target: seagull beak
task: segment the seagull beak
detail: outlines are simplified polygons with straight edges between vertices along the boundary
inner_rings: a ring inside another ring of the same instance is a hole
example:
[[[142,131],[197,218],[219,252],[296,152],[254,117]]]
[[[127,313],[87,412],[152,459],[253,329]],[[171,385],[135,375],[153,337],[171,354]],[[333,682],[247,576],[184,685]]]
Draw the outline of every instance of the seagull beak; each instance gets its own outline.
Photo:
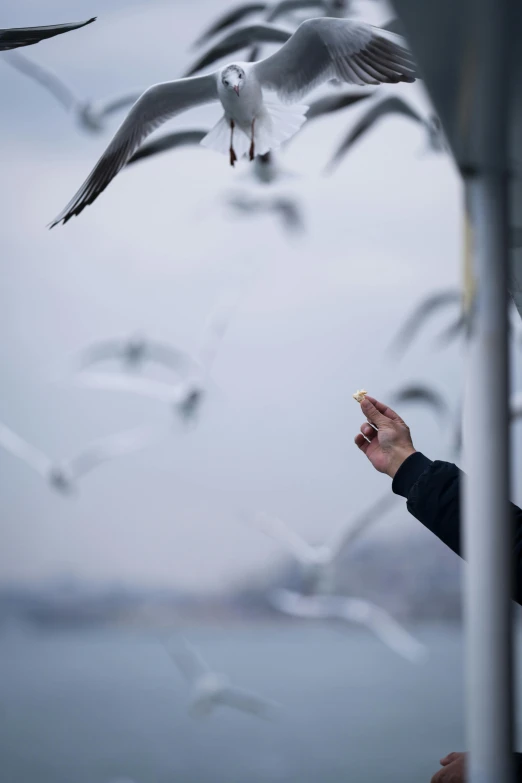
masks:
[[[239,97],[240,91],[239,85],[235,85],[233,88],[237,96]]]

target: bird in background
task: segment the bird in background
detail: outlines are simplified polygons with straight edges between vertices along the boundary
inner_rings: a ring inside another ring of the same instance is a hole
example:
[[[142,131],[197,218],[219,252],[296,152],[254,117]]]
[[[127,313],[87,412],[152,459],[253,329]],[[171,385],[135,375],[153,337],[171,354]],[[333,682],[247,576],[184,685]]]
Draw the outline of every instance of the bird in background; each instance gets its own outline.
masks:
[[[69,23],[45,26],[17,28],[0,29],[0,51],[5,51],[17,48],[36,44],[46,39],[67,33],[93,23],[96,19],[96,16],[85,21],[77,23]]]
[[[65,223],[94,201],[132,156],[146,137],[162,123],[190,107],[211,102],[220,102],[224,111],[223,116],[201,143],[205,146],[229,155],[231,166],[245,154],[251,159],[279,146],[298,131],[305,121],[307,107],[299,105],[293,107],[265,101],[262,90],[272,90],[281,99],[294,102],[315,87],[336,76],[344,81],[361,85],[385,83],[411,82],[415,80],[415,65],[407,50],[380,33],[379,29],[363,23],[327,18],[306,20],[285,44],[273,55],[256,63],[233,63],[213,73],[156,85],[147,90],[135,104],[91,173],[66,207],[51,224]]]
[[[25,55],[18,52],[12,52],[4,56],[3,61],[21,73],[27,76],[45,88],[76,121],[83,130],[93,133],[99,133],[105,129],[106,121],[114,114],[124,109],[128,109],[139,98],[143,91],[137,90],[100,100],[90,100],[82,99],[75,95],[68,85],[50,69],[40,65],[33,61]]]
[[[431,386],[421,383],[410,383],[391,393],[390,398],[396,408],[401,405],[416,404],[430,408],[435,414],[442,428],[445,429],[449,422],[451,415],[450,409],[443,395]]]
[[[296,198],[288,195],[274,194],[257,196],[247,191],[239,191],[228,194],[227,201],[228,205],[238,213],[250,216],[256,216],[266,214],[273,214],[279,219],[283,228],[291,235],[302,234],[305,228],[305,224],[300,206]]]
[[[206,717],[219,708],[226,707],[261,718],[268,719],[273,718],[278,705],[261,697],[232,685],[229,677],[223,674],[212,671],[197,651],[184,637],[180,637],[168,644],[167,649],[178,669],[191,687],[192,693],[189,712],[193,717],[200,718]]]
[[[388,647],[405,659],[417,663],[426,657],[426,647],[417,640],[386,611],[374,603],[365,600],[339,595],[317,595],[309,596],[284,589],[278,589],[271,592],[269,598],[271,603],[278,611],[287,615],[302,619],[341,622],[360,625],[371,631]]]
[[[180,374],[185,373],[193,367],[194,361],[189,354],[168,343],[146,337],[145,335],[136,333],[125,338],[117,338],[98,341],[90,344],[76,353],[70,363],[74,371],[83,371],[94,365],[109,361],[119,361],[123,370],[132,370],[141,369],[146,364],[151,363],[159,365]]]
[[[397,96],[391,96],[377,102],[355,123],[326,166],[326,172],[331,172],[340,162],[356,143],[360,139],[365,135],[379,122],[391,115],[403,116],[419,124],[424,130],[426,134],[428,149],[434,152],[443,152],[446,148],[439,119],[434,115],[424,117],[405,100]]]
[[[216,358],[218,350],[230,323],[232,316],[239,304],[240,293],[227,293],[211,312],[204,325],[199,349],[195,355],[185,354],[191,364],[187,372],[174,383],[167,383],[145,378],[113,373],[105,373],[81,372],[74,377],[75,385],[101,390],[124,392],[146,397],[168,404],[179,419],[186,424],[194,424],[204,401],[210,379],[210,372]]]
[[[28,442],[4,424],[0,423],[0,448],[21,460],[40,475],[49,484],[52,489],[64,495],[72,495],[77,489],[79,479],[103,463],[144,449],[159,440],[159,434],[151,428],[141,428],[109,436],[89,443],[75,456],[67,460],[56,461]]]
[[[264,513],[258,513],[253,516],[244,515],[248,522],[281,544],[295,559],[300,565],[302,576],[302,594],[325,594],[334,593],[337,562],[347,549],[374,523],[380,520],[384,514],[391,510],[396,501],[392,493],[388,492],[349,522],[343,525],[334,532],[327,541],[319,545],[311,545],[302,536],[280,519]]]

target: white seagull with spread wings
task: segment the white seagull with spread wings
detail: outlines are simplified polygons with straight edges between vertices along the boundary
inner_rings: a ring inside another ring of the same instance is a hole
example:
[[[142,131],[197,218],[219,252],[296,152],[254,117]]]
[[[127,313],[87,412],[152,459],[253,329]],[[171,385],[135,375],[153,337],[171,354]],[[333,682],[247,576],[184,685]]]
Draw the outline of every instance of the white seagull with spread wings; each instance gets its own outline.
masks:
[[[193,689],[193,694],[189,710],[192,717],[204,717],[208,715],[216,708],[222,706],[231,708],[254,715],[261,718],[270,718],[277,705],[251,693],[233,686],[227,676],[211,671],[197,650],[182,638],[174,644],[169,645],[167,649],[180,672],[191,685]]]
[[[247,153],[251,159],[278,146],[297,132],[306,120],[307,106],[290,106],[265,102],[263,90],[271,90],[288,103],[296,101],[316,87],[333,78],[360,85],[414,81],[416,77],[415,66],[410,53],[402,46],[389,39],[379,29],[368,24],[333,18],[306,20],[276,53],[263,60],[253,63],[233,63],[211,74],[158,84],[148,89],[134,105],[110,144],[84,183],[66,207],[51,224],[65,223],[93,202],[125,165],[147,136],[165,122],[185,110],[198,105],[220,101],[225,114],[201,142],[204,146],[230,155],[230,164]]]
[[[280,519],[264,514],[257,514],[252,521],[262,532],[280,542],[299,563],[303,573],[303,588],[307,593],[322,594],[332,592],[334,586],[336,561],[345,550],[374,522],[378,521],[382,515],[391,509],[395,501],[393,494],[388,492],[349,523],[342,526],[323,544],[314,546],[310,544],[299,534]]]
[[[91,442],[73,458],[65,461],[55,461],[20,436],[5,425],[0,422],[0,447],[26,463],[50,484],[51,488],[63,494],[72,495],[80,478],[104,462],[143,449],[159,439],[159,435],[150,428],[143,428],[121,433]]]

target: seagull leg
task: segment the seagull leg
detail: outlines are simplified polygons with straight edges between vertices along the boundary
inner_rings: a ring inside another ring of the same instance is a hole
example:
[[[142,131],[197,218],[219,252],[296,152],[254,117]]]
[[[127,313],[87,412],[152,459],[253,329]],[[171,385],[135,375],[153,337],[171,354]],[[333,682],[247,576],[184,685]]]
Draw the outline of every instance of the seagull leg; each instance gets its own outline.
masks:
[[[249,151],[249,157],[250,161],[253,161],[255,156],[254,132],[255,119],[252,120],[251,131],[251,143]]]
[[[237,157],[233,147],[233,136],[235,124],[233,120],[231,120],[230,123],[231,132],[230,137],[230,150],[229,148],[230,156],[230,164],[233,168],[236,161],[237,161]]]

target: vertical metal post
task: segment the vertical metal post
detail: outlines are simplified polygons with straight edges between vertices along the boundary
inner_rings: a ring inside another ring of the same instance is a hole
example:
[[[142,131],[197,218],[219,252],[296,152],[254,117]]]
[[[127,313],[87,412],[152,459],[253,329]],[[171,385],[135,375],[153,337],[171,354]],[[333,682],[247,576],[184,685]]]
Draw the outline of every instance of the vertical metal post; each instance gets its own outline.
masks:
[[[478,162],[465,171],[466,207],[471,239],[471,329],[469,338],[464,423],[464,441],[466,477],[463,482],[464,548],[468,564],[465,587],[467,703],[466,712],[470,783],[512,783],[513,714],[511,586],[512,576],[512,541],[509,502],[510,454],[508,403],[509,395],[507,286],[508,282],[508,150],[509,18],[511,0],[476,0],[470,22],[474,26],[476,126],[472,158]]]

